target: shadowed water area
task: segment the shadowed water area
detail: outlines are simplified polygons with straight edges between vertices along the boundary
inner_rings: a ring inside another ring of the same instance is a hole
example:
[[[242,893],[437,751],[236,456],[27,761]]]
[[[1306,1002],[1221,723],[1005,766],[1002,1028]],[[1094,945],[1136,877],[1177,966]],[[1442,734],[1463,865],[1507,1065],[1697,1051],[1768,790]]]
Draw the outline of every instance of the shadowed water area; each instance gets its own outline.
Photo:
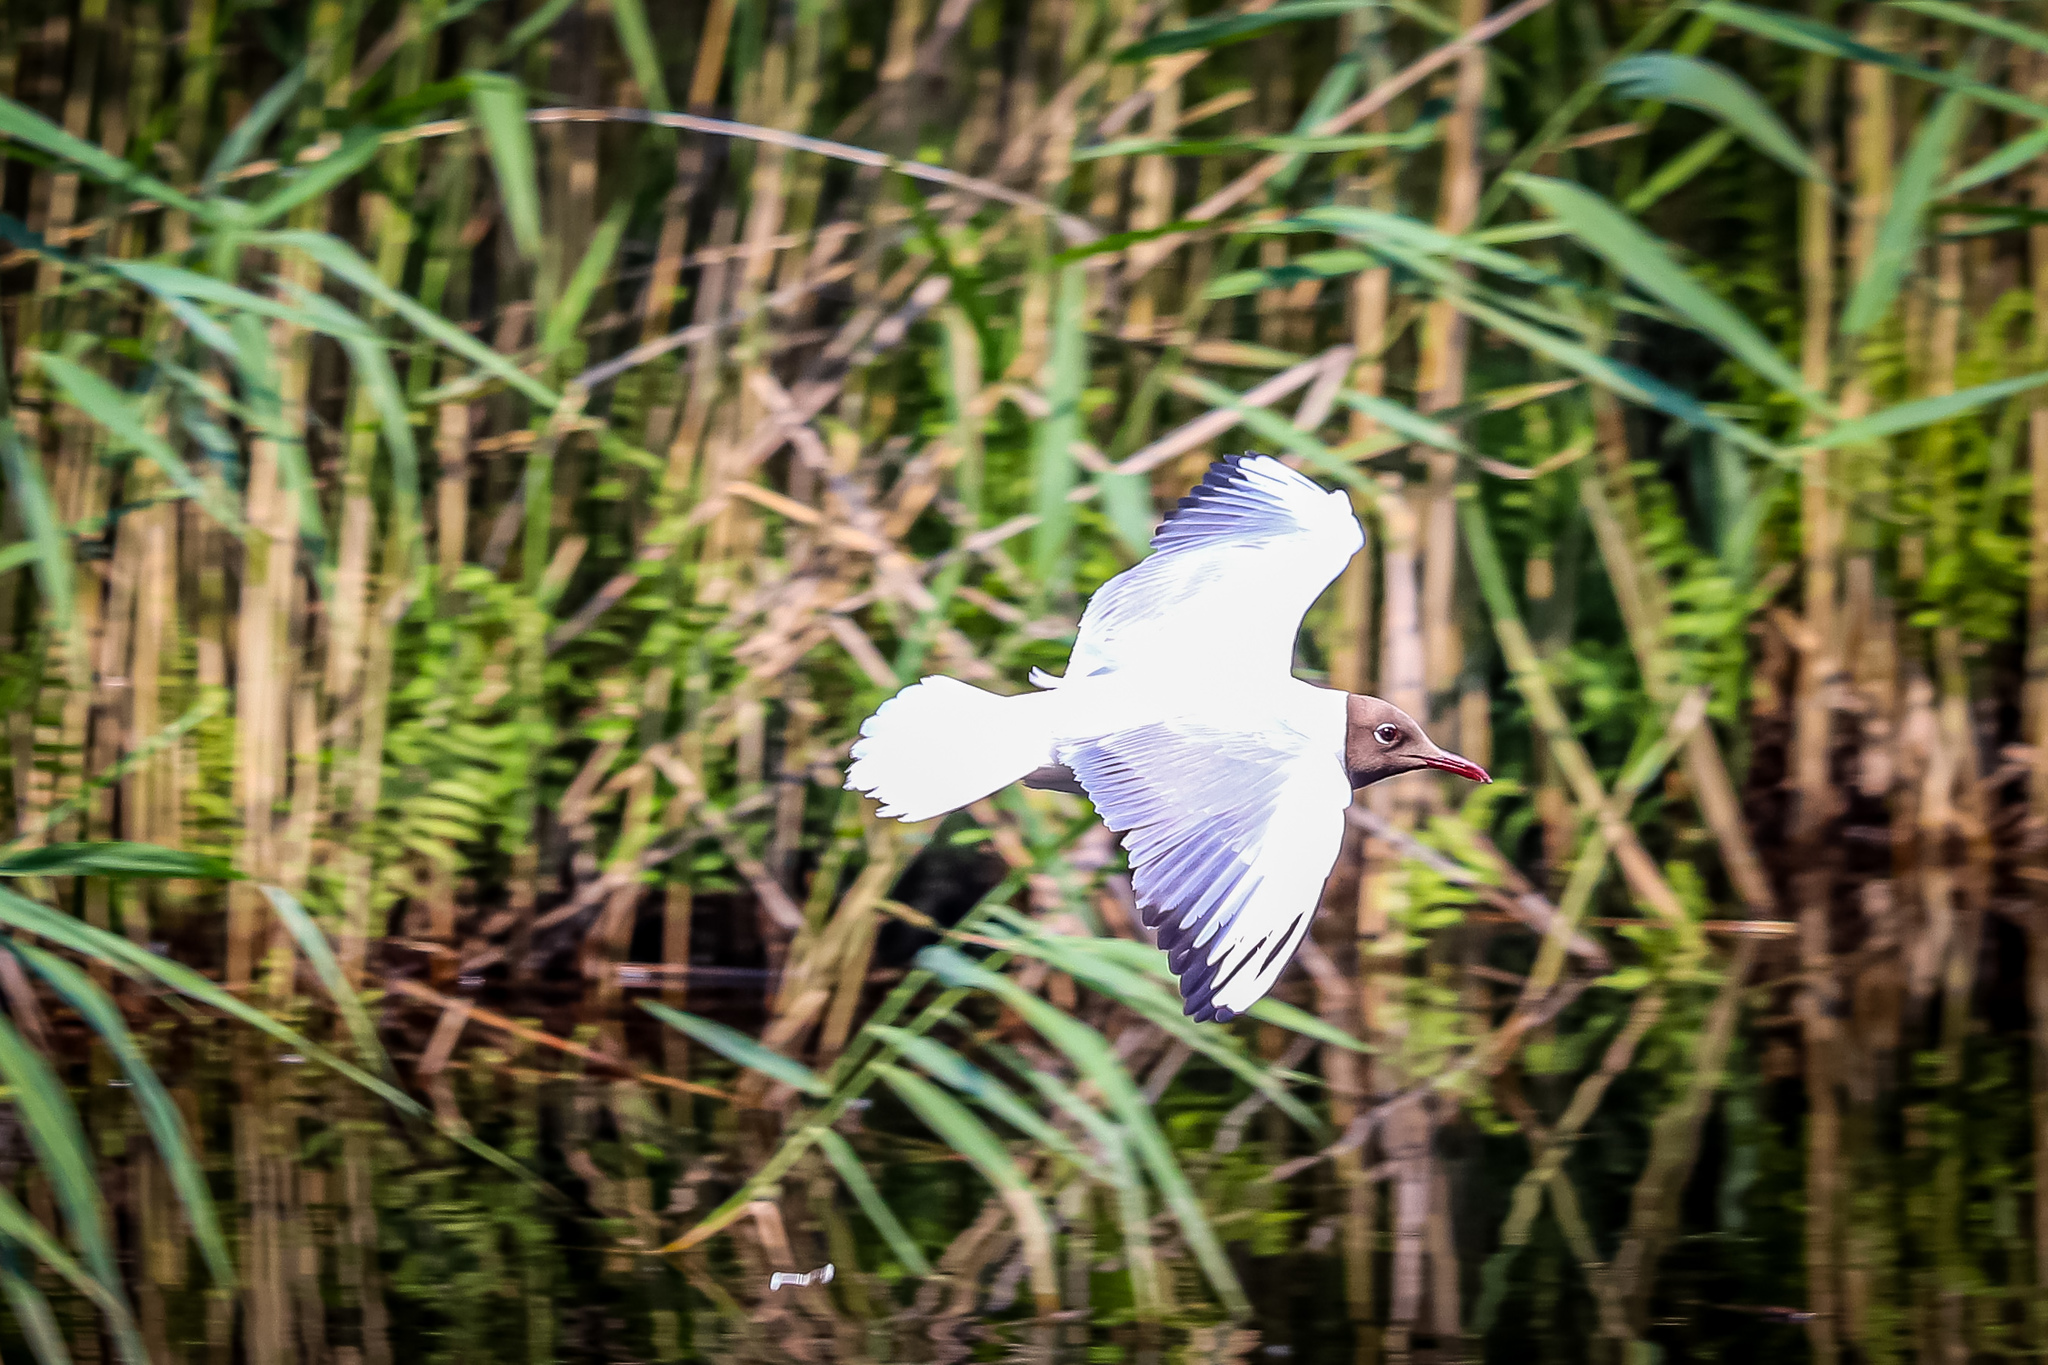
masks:
[[[375,1008],[392,1064],[448,1131],[465,1131],[530,1172],[525,1180],[452,1145],[427,1122],[402,1122],[354,1084],[248,1030],[143,1006],[149,1048],[191,1126],[244,1282],[229,1294],[210,1286],[121,1076],[73,1024],[54,1026],[51,1041],[90,1133],[151,1359],[202,1362],[809,1360],[954,1361],[1588,1360],[1630,1336],[1648,1359],[1780,1358],[1805,1351],[1803,1084],[1785,1064],[1770,951],[1756,956],[1745,1041],[1731,1047],[1720,1087],[1675,1150],[1643,1111],[1695,1081],[1696,1048],[1645,1043],[1643,998],[1593,991],[1525,1047],[1518,1072],[1461,1117],[1445,1108],[1417,1151],[1388,1115],[1365,1167],[1339,1156],[1288,1175],[1321,1146],[1230,1073],[1143,1027],[1111,1035],[1226,1245],[1250,1306],[1237,1322],[1219,1314],[1169,1215],[1151,1216],[1160,1307],[1135,1313],[1127,1248],[1108,1190],[1041,1167],[1057,1218],[1059,1307],[1033,1315],[1024,1247],[988,1184],[884,1091],[835,1123],[934,1272],[913,1277],[821,1161],[801,1162],[720,1238],[682,1254],[659,1254],[773,1153],[787,1096],[750,1092],[766,1109],[735,1108],[736,1068],[631,1005],[661,998],[750,1033],[760,1030],[770,977],[727,935],[700,936],[693,973],[623,965],[608,989],[429,987],[409,953],[386,952],[394,990]],[[1978,991],[1984,1017],[1957,1054],[1925,1053],[1894,1079],[1865,1071],[1869,1102],[1852,1113],[1854,1233],[1844,1270],[1878,1300],[1859,1306],[1900,1354],[2028,1355],[2037,1330],[2025,1166],[2030,1138],[2016,941],[1990,919]],[[1640,1046],[1555,1170],[1547,1219],[1533,1220],[1525,1133],[1570,1110],[1583,1075],[1610,1075],[1627,1047]],[[1423,1241],[1429,1271],[1408,1333],[1387,1330],[1407,1236]],[[49,1284],[82,1360],[99,1344],[90,1307]],[[1,1179],[15,1179],[27,1146],[10,1110],[0,1122]],[[1252,1042],[1276,1070],[1300,1064],[1302,1051],[1270,1027]],[[831,1284],[769,1291],[770,1276],[831,1263]],[[953,875],[907,876],[906,888],[957,892],[958,858]],[[1725,987],[1677,1005],[1709,1016],[1731,1004]],[[889,940],[880,960],[902,962],[929,933]],[[872,971],[871,1000],[902,980],[901,965]],[[300,1007],[279,1017],[316,1026],[322,1011]],[[979,1041],[1018,1031],[988,1018]],[[972,901],[929,904],[950,919]]]

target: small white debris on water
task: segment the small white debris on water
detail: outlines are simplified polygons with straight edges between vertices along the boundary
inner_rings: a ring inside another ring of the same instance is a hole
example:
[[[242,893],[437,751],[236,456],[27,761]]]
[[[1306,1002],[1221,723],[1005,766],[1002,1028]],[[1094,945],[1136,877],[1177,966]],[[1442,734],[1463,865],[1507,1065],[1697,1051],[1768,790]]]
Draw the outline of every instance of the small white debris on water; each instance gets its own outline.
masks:
[[[115,1079],[108,1082],[109,1086],[115,1088],[127,1088],[131,1086],[131,1082],[123,1079]]]
[[[834,1276],[834,1267],[830,1262],[822,1267],[806,1274],[800,1274],[788,1272],[776,1272],[771,1274],[770,1291],[775,1292],[786,1286],[805,1287],[830,1283]]]
[[[303,1064],[306,1060],[304,1056],[294,1053],[288,1053],[278,1056],[277,1061],[286,1064]]]

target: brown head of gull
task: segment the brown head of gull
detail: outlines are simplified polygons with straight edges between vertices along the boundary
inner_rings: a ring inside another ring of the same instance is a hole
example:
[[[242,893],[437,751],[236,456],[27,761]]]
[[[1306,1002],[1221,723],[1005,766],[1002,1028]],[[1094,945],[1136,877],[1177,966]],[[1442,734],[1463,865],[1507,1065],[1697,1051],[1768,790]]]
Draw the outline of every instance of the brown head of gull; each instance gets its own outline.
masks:
[[[1003,697],[939,675],[922,679],[886,702],[862,725],[845,785],[876,797],[882,816],[917,822],[956,810],[1013,782],[1085,794],[1125,844],[1139,911],[1179,982],[1187,1014],[1198,1020],[1228,1020],[1262,999],[1298,949],[1338,855],[1353,790],[1401,774],[1433,770],[1490,782],[1482,767],[1435,744],[1412,717],[1384,699],[1314,686],[1291,675],[1294,645],[1304,613],[1364,543],[1348,500],[1265,455],[1219,459],[1158,528],[1148,557],[1103,585],[1088,602],[1063,677],[1032,670],[1033,692]]]

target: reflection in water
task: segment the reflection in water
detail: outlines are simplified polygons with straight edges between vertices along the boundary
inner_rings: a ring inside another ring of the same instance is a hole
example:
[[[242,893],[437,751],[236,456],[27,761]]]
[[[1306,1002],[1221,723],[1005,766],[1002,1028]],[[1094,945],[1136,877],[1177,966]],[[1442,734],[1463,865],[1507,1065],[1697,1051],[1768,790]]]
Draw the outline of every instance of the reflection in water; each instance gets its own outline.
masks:
[[[964,1163],[879,1098],[839,1125],[936,1273],[908,1279],[842,1186],[816,1161],[798,1163],[729,1233],[679,1255],[659,1251],[757,1169],[779,1140],[774,1115],[672,1087],[611,1075],[588,1059],[609,1056],[730,1087],[731,1068],[619,1012],[576,1033],[585,1057],[475,1030],[456,1043],[429,1011],[392,1005],[394,1057],[446,1121],[461,1124],[537,1177],[523,1182],[420,1125],[405,1127],[359,1089],[289,1052],[217,1023],[164,1025],[155,1034],[159,1060],[209,1159],[243,1283],[218,1292],[194,1253],[158,1157],[103,1057],[70,1048],[152,1358],[163,1362],[977,1361],[1223,1362],[1599,1358],[1612,1319],[1640,1313],[1643,1341],[1675,1358],[1805,1352],[1799,1209],[1802,1154],[1779,1141],[1796,1130],[1796,1082],[1737,1067],[1719,1104],[1682,1112],[1699,1124],[1697,1158],[1648,1219],[1641,1204],[1662,1127],[1655,1105],[1616,1106],[1575,1133],[1566,1107],[1537,1066],[1462,1122],[1447,1103],[1429,1151],[1405,1152],[1402,1124],[1389,1120],[1371,1163],[1318,1161],[1286,1182],[1264,1178],[1315,1149],[1270,1107],[1248,1104],[1228,1077],[1162,1054],[1144,1072],[1179,1151],[1231,1252],[1255,1311],[1242,1327],[1221,1319],[1168,1215],[1153,1211],[1150,1247],[1125,1242],[1113,1193],[1077,1178],[1054,1191],[1062,1312],[1033,1317],[1026,1258],[1008,1210]],[[1867,1206],[1857,1224],[1866,1285],[1916,1284],[1931,1321],[1902,1306],[1891,1316],[1898,1342],[2022,1340],[2029,1261],[2007,1157],[1969,1148],[1965,1112],[1910,1115],[1905,1155],[1873,1162],[1869,1190],[1897,1195],[1944,1162],[1946,1188],[1976,1191],[1987,1231],[2009,1258],[1968,1262],[1955,1250],[1947,1268],[1900,1265],[1913,1230],[1935,1216],[1910,1199],[1888,1218]],[[1972,1066],[1979,1134],[2024,1132],[2024,1091],[1998,1085],[1996,1062]],[[1404,1288],[1393,1273],[1399,1238],[1411,1227],[1457,1275]],[[1683,1095],[1697,1082],[1678,1055],[1639,1059],[1666,1068],[1607,1081]],[[1635,1002],[1587,1022],[1610,1046],[1640,1036],[1653,1013]],[[66,1307],[76,1360],[98,1359],[93,1315],[51,1283],[45,1290]],[[1504,1115],[1566,1112],[1528,1167],[1521,1131]],[[1134,1310],[1133,1267],[1148,1264],[1165,1311],[1151,1326]],[[1381,1329],[1385,1305],[1402,1292],[1418,1301],[1406,1341]],[[30,1181],[32,1207],[52,1217],[47,1193]]]

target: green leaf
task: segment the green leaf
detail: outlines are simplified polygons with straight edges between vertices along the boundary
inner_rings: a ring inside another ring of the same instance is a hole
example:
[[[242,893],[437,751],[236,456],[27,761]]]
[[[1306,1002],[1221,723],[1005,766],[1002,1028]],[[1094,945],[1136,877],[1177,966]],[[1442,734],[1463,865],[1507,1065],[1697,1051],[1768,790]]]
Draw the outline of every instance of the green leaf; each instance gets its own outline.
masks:
[[[42,552],[42,547],[32,540],[20,542],[0,549],[0,575],[35,564]]]
[[[264,884],[262,892],[306,958],[345,1021],[363,1066],[386,1075],[394,1074],[391,1063],[380,1042],[375,1025],[347,977],[323,931],[296,898],[281,888]]]
[[[1688,325],[1717,342],[1723,349],[1781,389],[1798,397],[1811,408],[1826,409],[1826,402],[1806,388],[1799,372],[1741,313],[1697,281],[1673,258],[1670,249],[1603,198],[1575,184],[1543,176],[1519,175],[1513,182],[1527,197],[1567,224],[1574,236],[1639,288],[1676,312]]]
[[[392,493],[402,532],[416,553],[421,534],[420,505],[420,459],[409,410],[397,375],[381,340],[344,340],[358,381],[366,391],[378,416],[391,464]]]
[[[1344,1030],[1314,1014],[1268,996],[1255,1003],[1246,1013],[1255,1020],[1273,1025],[1315,1040],[1361,1054],[1372,1054],[1378,1050]]]
[[[296,306],[213,277],[160,262],[107,261],[106,268],[162,299],[181,298],[222,305],[236,310],[344,339],[351,335],[375,336],[365,323],[327,299],[328,308]],[[301,291],[300,299],[309,297]]]
[[[957,1101],[920,1076],[887,1062],[876,1069],[904,1101],[953,1151],[967,1159],[998,1191],[1036,1194],[1006,1147],[987,1126]]]
[[[37,1222],[6,1188],[0,1186],[0,1237],[17,1243],[102,1310],[121,1358],[129,1365],[150,1365],[132,1314],[123,1296],[84,1268],[47,1229]],[[9,1277],[20,1274],[10,1265]],[[17,1296],[10,1290],[10,1301]]]
[[[1050,1224],[1037,1194],[1008,1151],[981,1121],[952,1097],[922,1077],[886,1062],[875,1069],[904,1103],[954,1151],[963,1157],[993,1186],[1010,1209],[1032,1269],[1035,1287],[1044,1295],[1053,1292],[1053,1261]]]
[[[1125,940],[1079,938],[1043,933],[1024,916],[998,911],[995,916],[1009,926],[1014,936],[1007,941],[1011,950],[1041,959],[1108,998],[1114,999],[1148,1019],[1183,1045],[1225,1068],[1256,1090],[1297,1123],[1316,1136],[1326,1135],[1326,1125],[1293,1095],[1275,1074],[1245,1057],[1227,1031],[1207,1028],[1186,1017],[1177,988],[1117,960],[1114,950],[1102,950]]]
[[[2048,119],[2048,106],[1956,73],[1938,70],[1860,42],[1838,29],[1790,14],[1764,10],[1733,0],[1707,0],[1697,7],[1697,13],[1796,48],[1876,66],[1941,87],[1964,93],[1982,103],[2038,121]]]
[[[752,1070],[813,1097],[826,1097],[831,1090],[814,1071],[800,1062],[769,1049],[756,1040],[730,1027],[650,1001],[636,1002],[653,1016],[744,1068]]]
[[[0,858],[0,877],[41,876],[104,876],[128,878],[185,878],[207,880],[240,880],[240,875],[226,859],[139,842],[100,841],[63,843],[19,851]]]
[[[356,288],[411,324],[421,335],[496,376],[539,405],[552,409],[561,397],[488,346],[384,281],[370,264],[344,242],[326,234],[302,231],[251,233],[250,245],[297,251],[307,256],[336,278]]]
[[[0,1075],[11,1089],[11,1099],[74,1243],[91,1275],[118,1296],[121,1282],[91,1150],[67,1088],[36,1049],[5,1019],[0,1017]]]
[[[510,58],[551,27],[575,4],[578,0],[548,0],[518,24],[508,36],[496,55],[496,60],[501,63],[508,62]]]
[[[2003,19],[1972,6],[1956,3],[1951,0],[1886,0],[1892,7],[1907,10],[1985,32],[2039,52],[2048,53],[2048,35],[2039,28]]]
[[[207,510],[212,517],[239,539],[246,536],[247,528],[222,493],[199,479],[178,455],[167,439],[150,428],[135,405],[107,380],[76,362],[53,353],[41,352],[33,358],[58,387],[67,402],[107,429],[120,443],[133,448],[157,468],[178,492]]]
[[[1120,63],[1136,62],[1167,54],[1202,49],[1214,49],[1243,42],[1283,25],[1336,16],[1379,5],[1382,0],[1294,0],[1259,13],[1228,15],[1150,36],[1117,52],[1113,60]]]
[[[1001,1082],[938,1041],[891,1026],[871,1025],[869,1031],[893,1044],[897,1053],[936,1079],[973,1099],[1026,1137],[1066,1159],[1072,1165],[1106,1181],[1107,1172]]]
[[[202,175],[199,191],[202,196],[211,195],[223,177],[242,163],[260,144],[268,132],[284,114],[305,82],[308,72],[306,63],[302,60],[271,86],[236,124],[223,139]]]
[[[1935,193],[1940,199],[1956,196],[2029,166],[2048,152],[2048,127],[2041,127],[2022,135],[1958,174],[1940,187]]]
[[[358,173],[374,159],[382,145],[382,131],[374,128],[356,128],[348,131],[340,146],[321,159],[295,169],[283,185],[247,210],[244,221],[251,226],[258,226],[277,220],[301,204],[324,195]]]
[[[1734,131],[1725,127],[1717,127],[1708,132],[1676,156],[1662,164],[1623,204],[1630,214],[1640,214],[1687,183],[1725,152],[1735,139]]]
[[[1301,456],[1320,471],[1350,486],[1376,496],[1378,486],[1321,441],[1299,429],[1285,417],[1268,409],[1244,404],[1239,394],[1200,376],[1184,375],[1176,382],[1191,395],[1215,408],[1234,410],[1240,423],[1261,440]]]
[[[623,198],[599,225],[560,298],[548,315],[541,341],[541,351],[548,356],[558,355],[573,341],[593,298],[609,272],[629,219],[632,206],[630,198]]]
[[[335,550],[327,534],[305,438],[286,415],[269,328],[263,327],[253,315],[244,312],[233,317],[229,330],[236,343],[235,363],[254,425],[271,442],[280,483],[296,507],[298,536],[314,560],[315,575],[324,597],[331,593]]]
[[[536,1176],[505,1155],[462,1131],[443,1126],[432,1112],[389,1083],[354,1066],[195,971],[106,930],[100,929],[0,887],[0,923],[39,937],[143,981],[154,980],[187,997],[256,1028],[313,1061],[340,1074],[410,1117],[430,1124],[446,1138],[528,1184],[545,1188]]]
[[[540,201],[535,157],[523,88],[510,77],[497,73],[473,72],[466,74],[473,116],[483,135],[499,187],[509,226],[520,253],[530,261],[537,258],[541,245]]]
[[[1792,132],[1755,90],[1727,69],[1709,61],[1667,52],[1648,52],[1627,57],[1608,66],[1602,79],[1633,100],[1654,100],[1686,106],[1714,116],[1758,149],[1796,174],[1825,184],[1829,179]]]
[[[932,1275],[932,1269],[923,1252],[882,1197],[849,1143],[838,1133],[828,1127],[817,1131],[816,1141],[830,1165],[909,1274],[922,1277]]]
[[[1465,453],[1469,447],[1451,428],[1392,400],[1346,389],[1338,392],[1336,400],[1409,440],[1451,452]]]
[[[1836,448],[1880,439],[1941,422],[1996,401],[2048,384],[2048,370],[1889,407],[1855,420],[1838,423],[1810,439],[1799,442],[1799,447]]]
[[[52,986],[105,1043],[129,1080],[133,1095],[217,1287],[230,1290],[237,1280],[205,1175],[178,1106],[135,1041],[118,1006],[94,981],[70,962],[38,948],[10,939],[7,945]]]
[[[186,195],[97,146],[74,137],[32,109],[0,95],[0,136],[10,137],[70,164],[96,181],[113,185],[138,198],[151,198],[210,222],[218,216],[213,208]]]
[[[1217,300],[1243,296],[1304,281],[1346,277],[1374,267],[1380,263],[1372,253],[1358,250],[1326,250],[1300,254],[1279,265],[1236,271],[1217,277],[1204,290],[1204,297]]]
[[[1953,89],[1938,101],[1932,113],[1922,122],[1901,165],[1871,255],[1846,304],[1839,325],[1844,337],[1857,338],[1865,334],[1889,311],[1918,252],[1926,211],[1935,194],[1937,181],[1966,126],[1970,110],[1969,97]]]
[[[1032,531],[1032,564],[1035,578],[1043,590],[1058,591],[1071,568],[1070,541],[1074,524],[1074,505],[1066,499],[1075,482],[1072,445],[1083,434],[1078,403],[1087,377],[1087,339],[1082,325],[1087,281],[1085,266],[1069,264],[1058,272],[1051,320],[1052,334],[1045,397],[1051,411],[1034,425],[1031,450],[1032,509],[1039,519]]]
[[[1431,225],[1406,216],[1353,206],[1331,205],[1313,209],[1259,231],[1301,232],[1306,231],[1328,232],[1355,240],[1374,252],[1406,263],[1400,252],[1405,249],[1410,259],[1416,253],[1468,263],[1520,283],[1550,287],[1569,287],[1573,283],[1512,253],[1497,250],[1471,238],[1445,234]]]
[[[23,446],[14,425],[5,367],[0,365],[0,473],[4,473],[8,492],[36,552],[33,562],[38,591],[57,637],[69,646],[83,647],[73,638],[76,619],[72,553],[69,538],[57,514],[37,457]]]
[[[1655,408],[1694,427],[1717,432],[1743,448],[1775,460],[1782,460],[1785,454],[1753,432],[1708,412],[1692,397],[1637,368],[1612,359],[1451,288],[1439,295],[1479,323],[1630,401]]]
[[[0,1289],[14,1313],[18,1327],[40,1365],[72,1365],[62,1329],[46,1297],[29,1276],[16,1253],[16,1243],[0,1234]]]
[[[611,9],[617,34],[643,98],[649,108],[666,111],[673,108],[666,88],[659,56],[646,15],[642,0],[611,0]]]
[[[1159,1128],[1151,1106],[1101,1033],[1057,1009],[1008,978],[986,969],[945,944],[922,949],[915,961],[947,986],[980,989],[999,997],[1068,1058],[1105,1098],[1182,1229],[1183,1238],[1229,1314],[1240,1317],[1249,1312],[1249,1302],[1194,1190]]]

